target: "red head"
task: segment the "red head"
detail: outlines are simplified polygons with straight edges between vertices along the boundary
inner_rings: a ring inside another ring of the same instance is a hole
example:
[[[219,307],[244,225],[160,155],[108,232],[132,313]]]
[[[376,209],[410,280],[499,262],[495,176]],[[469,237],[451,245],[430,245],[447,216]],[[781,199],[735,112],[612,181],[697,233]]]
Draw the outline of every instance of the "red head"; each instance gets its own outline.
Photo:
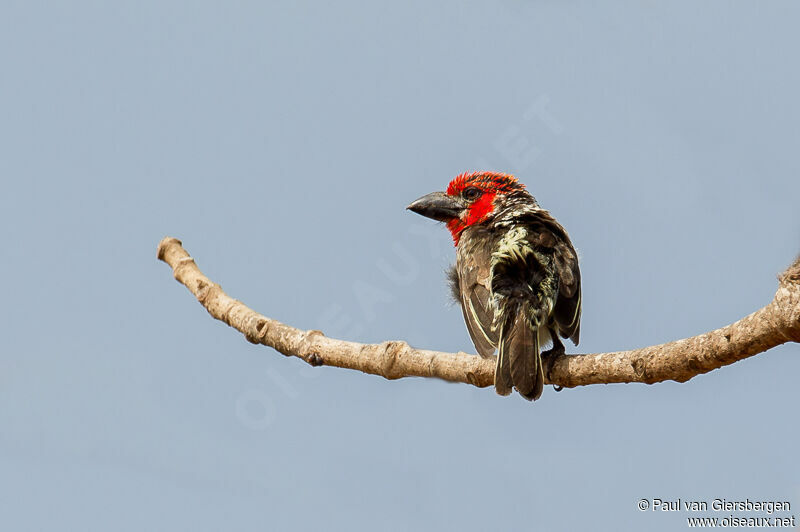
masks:
[[[517,181],[515,177],[509,174],[490,172],[466,172],[459,175],[450,182],[446,192],[435,192],[422,197],[407,207],[417,213],[446,223],[456,245],[458,244],[461,233],[468,227],[486,221],[496,210],[498,197],[519,193],[525,193],[525,186]]]

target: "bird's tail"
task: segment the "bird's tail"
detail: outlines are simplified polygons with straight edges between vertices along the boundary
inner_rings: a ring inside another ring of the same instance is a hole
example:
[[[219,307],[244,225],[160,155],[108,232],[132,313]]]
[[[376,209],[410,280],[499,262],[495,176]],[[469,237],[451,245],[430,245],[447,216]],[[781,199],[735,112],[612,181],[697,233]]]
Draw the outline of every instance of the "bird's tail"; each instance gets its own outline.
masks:
[[[503,325],[500,332],[499,346],[495,376],[495,387],[498,394],[509,395],[514,387],[526,400],[537,400],[542,394],[544,383],[544,374],[540,350],[539,327],[531,322],[524,311],[517,311]]]

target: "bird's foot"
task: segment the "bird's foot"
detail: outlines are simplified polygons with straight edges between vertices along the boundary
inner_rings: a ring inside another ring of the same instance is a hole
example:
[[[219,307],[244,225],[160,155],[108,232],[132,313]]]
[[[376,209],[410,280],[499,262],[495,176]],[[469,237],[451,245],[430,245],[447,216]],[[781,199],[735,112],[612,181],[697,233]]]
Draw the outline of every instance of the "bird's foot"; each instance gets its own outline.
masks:
[[[543,363],[544,363],[545,375],[548,381],[551,381],[550,374],[556,359],[560,356],[565,354],[565,347],[559,342],[557,345],[548,350],[542,352],[541,355]],[[554,390],[558,392],[562,391],[564,387],[554,384]]]

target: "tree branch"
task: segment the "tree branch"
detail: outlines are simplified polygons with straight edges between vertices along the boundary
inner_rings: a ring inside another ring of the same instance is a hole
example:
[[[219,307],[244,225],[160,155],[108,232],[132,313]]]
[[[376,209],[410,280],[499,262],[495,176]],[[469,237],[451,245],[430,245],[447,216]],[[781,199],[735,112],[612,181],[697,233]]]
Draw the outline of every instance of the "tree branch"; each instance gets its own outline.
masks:
[[[325,365],[357,370],[391,379],[411,376],[432,377],[484,387],[493,385],[495,360],[465,353],[447,353],[412,348],[405,341],[389,341],[378,344],[364,344],[328,338],[316,330],[302,331],[262,315],[224,293],[220,286],[204,276],[177,238],[165,237],[158,246],[158,258],[172,267],[175,279],[185,285],[214,318],[224,322],[242,333],[249,342],[270,346],[286,356],[295,356],[314,366]],[[779,287],[773,300],[766,306],[734,323],[713,331],[689,338],[635,350],[593,354],[559,356],[554,362],[548,383],[568,387],[593,384],[642,382],[650,384],[668,380],[684,382],[695,376],[752,356],[789,341],[800,342],[800,256],[780,277]]]

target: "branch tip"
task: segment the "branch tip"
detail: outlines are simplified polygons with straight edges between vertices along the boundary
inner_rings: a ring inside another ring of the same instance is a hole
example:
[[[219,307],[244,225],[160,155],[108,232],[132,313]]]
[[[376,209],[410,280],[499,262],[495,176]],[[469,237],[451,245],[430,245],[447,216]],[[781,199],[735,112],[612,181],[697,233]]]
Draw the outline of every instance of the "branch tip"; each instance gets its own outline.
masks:
[[[182,242],[176,238],[167,236],[162,239],[159,244],[157,250],[157,258],[162,261],[166,262],[166,252],[169,247],[176,245],[182,248]]]
[[[795,260],[783,273],[779,275],[779,280],[782,284],[793,283],[791,284],[800,283],[800,255],[795,259]]]

